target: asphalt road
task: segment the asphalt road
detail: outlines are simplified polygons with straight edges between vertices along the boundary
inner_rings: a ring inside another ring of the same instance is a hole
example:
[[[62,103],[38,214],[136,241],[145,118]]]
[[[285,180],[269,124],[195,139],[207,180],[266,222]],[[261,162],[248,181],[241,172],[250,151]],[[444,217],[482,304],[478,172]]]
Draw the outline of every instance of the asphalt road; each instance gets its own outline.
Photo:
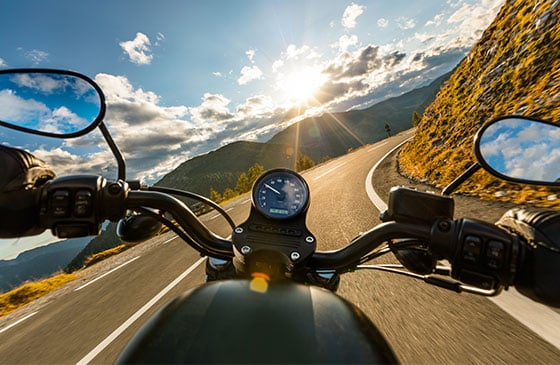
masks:
[[[203,265],[195,266],[201,257],[169,232],[103,263],[106,275],[94,270],[49,297],[0,320],[0,364],[51,363],[110,363],[137,329],[154,311],[179,293],[203,282]],[[560,363],[560,351],[542,339],[486,298],[452,293],[408,278],[372,271],[362,271],[343,275],[339,294],[359,306],[384,333],[402,362],[415,364],[452,363]],[[407,136],[401,135],[360,149],[307,171],[304,176],[311,188],[311,204],[308,217],[308,227],[317,237],[320,250],[334,249],[347,244],[353,237],[379,223],[377,211],[364,190],[368,172],[378,159]],[[250,203],[247,195],[224,207],[236,222],[240,223],[247,217]],[[208,226],[224,237],[230,233],[224,220],[212,212],[202,218]]]

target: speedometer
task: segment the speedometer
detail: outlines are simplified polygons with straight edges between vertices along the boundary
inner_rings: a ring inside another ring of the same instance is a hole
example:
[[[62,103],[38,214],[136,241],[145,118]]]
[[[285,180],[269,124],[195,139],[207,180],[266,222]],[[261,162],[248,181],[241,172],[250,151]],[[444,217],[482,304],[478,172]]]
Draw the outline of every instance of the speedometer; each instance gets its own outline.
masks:
[[[292,218],[307,210],[309,203],[309,189],[307,184],[303,178],[298,174],[290,170],[284,169],[277,169],[269,171],[261,176],[255,183],[252,193],[253,204],[257,210],[267,217],[275,219],[285,219]]]

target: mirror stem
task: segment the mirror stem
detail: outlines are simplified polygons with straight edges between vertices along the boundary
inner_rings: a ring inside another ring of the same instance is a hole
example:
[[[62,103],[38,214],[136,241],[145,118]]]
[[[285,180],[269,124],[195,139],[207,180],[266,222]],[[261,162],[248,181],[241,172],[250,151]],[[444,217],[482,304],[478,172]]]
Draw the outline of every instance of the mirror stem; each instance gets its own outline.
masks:
[[[126,166],[124,158],[110,134],[104,122],[99,123],[99,128],[102,134],[109,146],[113,154],[117,161],[118,169],[118,179],[125,181],[126,179]]]
[[[449,195],[466,180],[470,177],[477,171],[480,169],[481,165],[477,162],[476,162],[472,165],[464,172],[447,186],[442,190],[442,195]]]

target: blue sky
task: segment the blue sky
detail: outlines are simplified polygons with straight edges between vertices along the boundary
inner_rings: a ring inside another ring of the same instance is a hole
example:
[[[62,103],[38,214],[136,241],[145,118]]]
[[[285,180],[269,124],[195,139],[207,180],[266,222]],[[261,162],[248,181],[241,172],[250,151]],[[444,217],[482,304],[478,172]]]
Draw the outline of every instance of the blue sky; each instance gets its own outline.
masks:
[[[454,67],[470,50],[502,6],[504,0],[477,0],[305,1],[233,0],[216,1],[140,0],[118,1],[19,0],[2,2],[0,17],[0,68],[37,67],[72,69],[95,79],[105,91],[108,105],[106,123],[127,158],[129,178],[143,178],[152,183],[185,160],[236,140],[264,141],[288,125],[308,116],[329,112],[363,108],[423,85]],[[53,165],[59,174],[83,172],[114,177],[114,163],[99,134],[62,142],[49,142],[30,148],[28,136],[0,129],[0,142],[27,148]],[[86,154],[77,152],[78,147],[85,147]]]

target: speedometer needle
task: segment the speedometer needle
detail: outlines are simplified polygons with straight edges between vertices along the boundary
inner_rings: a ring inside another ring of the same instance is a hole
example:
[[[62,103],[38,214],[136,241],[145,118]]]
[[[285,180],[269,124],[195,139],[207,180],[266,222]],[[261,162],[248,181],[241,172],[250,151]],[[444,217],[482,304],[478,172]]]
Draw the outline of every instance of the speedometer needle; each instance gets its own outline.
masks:
[[[276,194],[280,196],[282,195],[282,193],[276,189],[269,185],[265,183],[266,184],[264,184],[266,188],[270,189],[272,191]]]

